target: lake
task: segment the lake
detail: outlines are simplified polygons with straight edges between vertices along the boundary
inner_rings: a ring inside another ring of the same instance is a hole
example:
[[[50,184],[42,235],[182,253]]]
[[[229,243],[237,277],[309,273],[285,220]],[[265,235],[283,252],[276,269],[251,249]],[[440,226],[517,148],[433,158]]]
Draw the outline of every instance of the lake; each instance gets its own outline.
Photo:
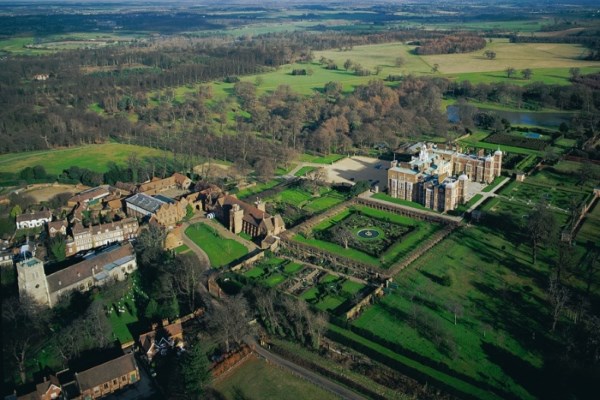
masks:
[[[508,111],[479,108],[479,111],[484,112],[491,112],[509,121],[511,125],[517,126],[520,125],[532,125],[555,128],[564,122],[569,124],[574,114],[569,112],[542,112],[520,111]],[[456,105],[451,105],[446,108],[449,122],[459,122],[458,109]]]

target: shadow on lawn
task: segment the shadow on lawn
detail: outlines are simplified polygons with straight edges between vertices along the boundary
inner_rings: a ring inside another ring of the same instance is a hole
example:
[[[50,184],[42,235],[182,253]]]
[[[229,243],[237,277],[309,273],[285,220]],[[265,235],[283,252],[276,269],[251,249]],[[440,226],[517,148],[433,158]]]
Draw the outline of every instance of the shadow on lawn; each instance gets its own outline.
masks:
[[[515,382],[524,388],[535,397],[543,399],[557,398],[554,390],[552,381],[545,379],[543,371],[535,367],[529,363],[514,355],[506,350],[488,342],[484,342],[481,347],[491,362],[499,366],[507,376],[511,377]]]

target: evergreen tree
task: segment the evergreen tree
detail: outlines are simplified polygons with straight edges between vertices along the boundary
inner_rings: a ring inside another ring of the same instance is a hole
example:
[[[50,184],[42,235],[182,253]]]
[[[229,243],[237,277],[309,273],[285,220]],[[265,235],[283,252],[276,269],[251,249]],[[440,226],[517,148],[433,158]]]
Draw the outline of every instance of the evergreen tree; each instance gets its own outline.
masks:
[[[205,353],[204,348],[200,342],[196,342],[191,344],[187,351],[181,359],[180,365],[181,375],[183,383],[183,389],[188,399],[199,399],[204,392],[206,387],[210,380],[209,363]]]

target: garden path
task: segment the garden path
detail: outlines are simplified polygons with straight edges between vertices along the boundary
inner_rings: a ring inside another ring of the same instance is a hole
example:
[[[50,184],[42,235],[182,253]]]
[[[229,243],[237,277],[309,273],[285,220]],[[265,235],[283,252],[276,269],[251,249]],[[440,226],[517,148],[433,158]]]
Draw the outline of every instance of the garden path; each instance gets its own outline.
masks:
[[[496,197],[496,192],[511,180],[507,177],[499,184],[489,192],[480,192],[480,193],[483,197],[472,205],[467,211],[467,212],[471,212],[474,210],[486,200],[491,197]]]

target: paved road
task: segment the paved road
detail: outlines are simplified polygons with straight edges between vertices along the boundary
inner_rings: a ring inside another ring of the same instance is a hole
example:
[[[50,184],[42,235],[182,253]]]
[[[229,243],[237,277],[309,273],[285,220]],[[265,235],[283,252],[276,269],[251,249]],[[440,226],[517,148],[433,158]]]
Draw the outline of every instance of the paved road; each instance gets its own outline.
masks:
[[[261,356],[272,363],[280,366],[318,386],[338,396],[343,399],[352,400],[364,400],[364,397],[328,379],[309,370],[270,352],[257,344],[253,338],[247,337],[243,340]]]

